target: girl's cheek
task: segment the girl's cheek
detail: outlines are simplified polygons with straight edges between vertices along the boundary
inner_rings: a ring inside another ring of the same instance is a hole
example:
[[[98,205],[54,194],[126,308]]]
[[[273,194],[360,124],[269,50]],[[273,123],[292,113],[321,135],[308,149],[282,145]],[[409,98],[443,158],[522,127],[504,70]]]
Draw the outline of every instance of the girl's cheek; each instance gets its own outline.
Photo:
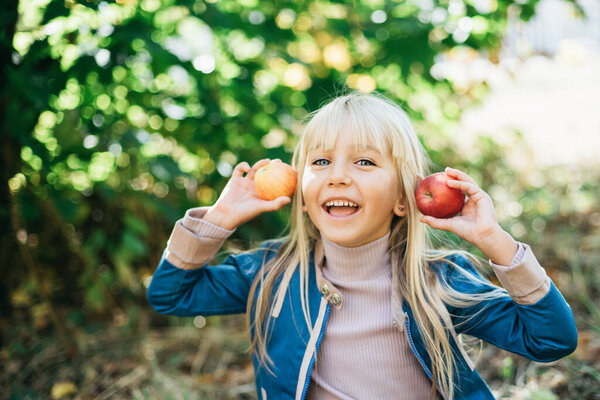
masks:
[[[312,186],[314,186],[314,181],[315,183],[316,178],[315,174],[307,168],[306,168],[302,176],[302,195],[306,200],[306,196],[310,193]]]

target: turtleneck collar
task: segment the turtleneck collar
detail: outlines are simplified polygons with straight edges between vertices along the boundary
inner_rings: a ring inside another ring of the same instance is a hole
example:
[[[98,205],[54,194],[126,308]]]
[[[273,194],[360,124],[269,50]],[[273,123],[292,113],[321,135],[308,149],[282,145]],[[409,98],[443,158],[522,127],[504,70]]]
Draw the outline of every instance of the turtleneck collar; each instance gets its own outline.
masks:
[[[345,281],[368,280],[377,278],[386,273],[391,276],[391,260],[388,243],[390,235],[390,231],[380,238],[361,246],[355,247],[343,247],[328,240],[321,234],[325,259],[325,266],[327,275],[339,281]]]

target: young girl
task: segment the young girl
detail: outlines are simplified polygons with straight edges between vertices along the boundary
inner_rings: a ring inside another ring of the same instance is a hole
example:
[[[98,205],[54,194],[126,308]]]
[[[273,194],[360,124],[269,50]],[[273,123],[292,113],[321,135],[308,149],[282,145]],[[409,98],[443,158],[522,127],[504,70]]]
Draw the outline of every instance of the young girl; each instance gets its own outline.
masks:
[[[148,291],[148,300],[158,312],[182,316],[246,313],[250,331],[258,396],[262,399],[438,399],[489,399],[494,398],[459,343],[457,334],[464,333],[482,339],[499,347],[539,362],[553,361],[574,352],[578,339],[572,311],[526,244],[518,243],[498,225],[491,199],[466,173],[448,168],[449,186],[467,192],[468,198],[460,215],[449,219],[429,218],[418,213],[414,192],[421,177],[427,173],[428,159],[404,111],[383,96],[354,93],[337,98],[313,114],[295,151],[292,162],[298,173],[298,188],[292,199],[284,196],[270,202],[258,199],[253,184],[254,173],[269,160],[263,160],[251,167],[245,161],[237,165],[225,189],[212,207],[190,209],[176,224]],[[290,234],[280,240],[268,242],[255,251],[230,256],[220,265],[207,266],[228,236],[239,226],[262,213],[280,209],[292,201]],[[433,250],[424,225],[454,233],[478,247],[488,257],[503,289],[482,278],[473,265],[473,258],[464,252]]]

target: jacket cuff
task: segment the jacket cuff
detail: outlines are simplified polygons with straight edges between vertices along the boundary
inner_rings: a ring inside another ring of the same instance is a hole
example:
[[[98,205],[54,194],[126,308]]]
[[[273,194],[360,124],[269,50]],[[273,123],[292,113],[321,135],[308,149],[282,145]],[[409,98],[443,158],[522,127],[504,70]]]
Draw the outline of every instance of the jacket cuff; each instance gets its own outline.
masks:
[[[201,267],[210,261],[222,246],[224,242],[234,231],[225,229],[206,221],[202,219],[208,209],[207,207],[201,207],[188,210],[183,218],[177,221],[168,241],[165,258],[175,266],[182,269],[195,269]]]
[[[520,248],[515,256],[510,266],[502,266],[489,261],[503,287],[505,288],[514,301],[520,304],[526,305],[535,303],[545,296],[550,290],[550,280],[545,271],[540,265],[535,256],[528,245],[519,243]]]

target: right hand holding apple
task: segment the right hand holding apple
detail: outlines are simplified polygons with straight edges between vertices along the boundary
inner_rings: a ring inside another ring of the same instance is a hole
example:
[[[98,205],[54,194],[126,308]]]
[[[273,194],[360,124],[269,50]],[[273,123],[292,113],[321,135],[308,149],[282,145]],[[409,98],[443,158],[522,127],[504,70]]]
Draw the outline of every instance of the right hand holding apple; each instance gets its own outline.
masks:
[[[241,162],[235,167],[231,177],[214,205],[209,208],[203,219],[223,228],[231,230],[254,218],[264,212],[279,210],[287,204],[291,202],[291,195],[284,195],[268,200],[261,199],[257,192],[254,181],[257,171],[261,168],[271,163],[270,159],[263,159],[254,164],[251,168],[247,162]]]
[[[460,210],[460,215],[443,218],[438,218],[426,215],[422,216],[420,220],[435,229],[443,230],[451,232],[468,241],[483,250],[482,247],[486,247],[490,237],[497,236],[497,233],[502,230],[498,223],[494,206],[490,196],[482,189],[477,184],[470,176],[459,170],[450,168],[446,168],[445,173],[449,178],[443,183],[450,189],[457,190],[468,193],[468,198]]]
[[[491,198],[468,174],[456,169],[446,168],[445,172],[450,178],[445,184],[450,188],[459,190],[468,194],[467,200],[460,211],[460,215],[448,218],[439,218],[423,215],[420,220],[435,229],[449,231],[466,240],[477,247],[492,261],[500,265],[509,265],[519,247],[513,237],[502,229],[498,223],[494,206]]]

